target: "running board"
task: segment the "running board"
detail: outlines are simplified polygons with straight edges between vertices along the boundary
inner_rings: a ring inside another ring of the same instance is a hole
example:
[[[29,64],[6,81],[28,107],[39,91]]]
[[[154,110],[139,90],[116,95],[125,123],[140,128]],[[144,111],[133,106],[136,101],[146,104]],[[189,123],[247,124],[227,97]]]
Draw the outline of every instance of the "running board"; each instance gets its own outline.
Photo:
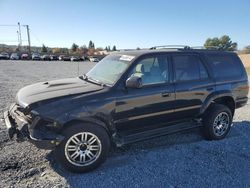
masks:
[[[115,142],[117,147],[120,147],[126,144],[137,142],[157,137],[174,133],[190,129],[195,128],[202,126],[202,124],[198,122],[192,122],[188,121],[190,122],[184,122],[173,125],[163,126],[159,128],[143,131],[139,131],[126,135],[122,133],[121,133],[115,138]]]

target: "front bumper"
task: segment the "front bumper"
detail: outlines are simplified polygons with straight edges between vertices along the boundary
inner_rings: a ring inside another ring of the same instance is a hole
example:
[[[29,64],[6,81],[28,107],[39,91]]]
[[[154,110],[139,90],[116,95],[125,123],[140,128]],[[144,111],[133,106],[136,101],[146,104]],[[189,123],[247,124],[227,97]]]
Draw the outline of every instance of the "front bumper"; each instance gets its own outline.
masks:
[[[9,138],[12,139],[16,136],[16,140],[19,142],[27,140],[29,141],[37,147],[41,149],[53,149],[58,145],[60,144],[64,137],[51,131],[47,130],[41,130],[36,128],[36,127],[41,119],[41,118],[37,117],[32,121],[27,120],[27,117],[19,110],[19,106],[15,104],[12,104],[9,110],[5,112],[4,113],[4,121],[7,128]]]

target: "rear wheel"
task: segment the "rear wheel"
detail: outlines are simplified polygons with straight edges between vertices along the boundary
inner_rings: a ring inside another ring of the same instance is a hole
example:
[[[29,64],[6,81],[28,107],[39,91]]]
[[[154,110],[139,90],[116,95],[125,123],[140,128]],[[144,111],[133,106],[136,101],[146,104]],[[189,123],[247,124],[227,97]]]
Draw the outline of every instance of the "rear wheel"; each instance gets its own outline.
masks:
[[[231,128],[232,120],[232,113],[230,109],[227,106],[219,104],[215,104],[209,108],[207,113],[203,119],[203,132],[205,137],[210,140],[216,140],[223,139],[229,132]]]
[[[93,124],[77,124],[72,126],[71,126],[64,131],[63,134],[65,138],[56,149],[56,157],[60,164],[66,169],[70,171],[79,173],[84,172],[90,171],[94,169],[104,162],[106,158],[110,148],[110,139],[106,131],[103,127]]]

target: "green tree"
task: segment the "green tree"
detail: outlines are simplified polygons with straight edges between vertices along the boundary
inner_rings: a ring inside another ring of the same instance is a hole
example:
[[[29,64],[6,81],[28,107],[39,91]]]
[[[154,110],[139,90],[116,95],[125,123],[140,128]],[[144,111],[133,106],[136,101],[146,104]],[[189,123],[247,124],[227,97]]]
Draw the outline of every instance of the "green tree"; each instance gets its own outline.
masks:
[[[41,49],[41,53],[47,53],[48,52],[48,48],[43,44]]]
[[[77,44],[73,43],[71,49],[72,52],[76,52],[78,50],[79,46]]]
[[[115,44],[112,49],[112,51],[117,51]]]
[[[95,48],[95,44],[90,40],[89,42],[88,49]]]
[[[232,42],[231,38],[229,36],[225,35],[219,38],[217,37],[212,38],[208,38],[205,42],[204,47],[207,48],[217,47],[219,49],[231,51],[237,50],[237,44],[236,42]]]

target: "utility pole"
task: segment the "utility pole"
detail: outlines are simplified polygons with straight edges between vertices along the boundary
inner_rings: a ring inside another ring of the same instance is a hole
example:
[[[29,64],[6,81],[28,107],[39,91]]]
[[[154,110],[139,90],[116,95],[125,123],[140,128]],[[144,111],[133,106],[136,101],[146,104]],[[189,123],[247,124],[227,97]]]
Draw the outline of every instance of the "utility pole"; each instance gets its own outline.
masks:
[[[20,22],[18,22],[19,32],[19,41],[20,39],[19,43],[20,41],[20,46],[22,46],[22,42],[21,31]]]
[[[20,47],[20,41],[19,32],[17,30],[18,43],[18,45],[16,46]]]
[[[31,58],[31,47],[30,36],[29,29],[29,25],[23,25],[26,27],[27,31],[28,41],[28,45],[29,55]]]

